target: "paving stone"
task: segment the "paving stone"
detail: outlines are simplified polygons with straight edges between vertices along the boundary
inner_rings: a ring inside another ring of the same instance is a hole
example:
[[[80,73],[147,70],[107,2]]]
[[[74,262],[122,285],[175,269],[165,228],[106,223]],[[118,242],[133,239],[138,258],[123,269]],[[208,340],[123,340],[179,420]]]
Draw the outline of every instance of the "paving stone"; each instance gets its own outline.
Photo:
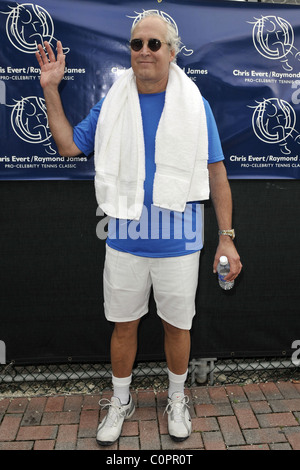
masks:
[[[192,422],[192,435],[183,442],[174,442],[168,434],[167,415],[164,413],[167,401],[167,391],[141,390],[132,392],[136,408],[134,415],[124,422],[120,439],[110,447],[99,446],[96,441],[97,426],[106,413],[100,411],[99,400],[106,397],[110,399],[112,391],[105,391],[98,395],[69,395],[65,396],[4,398],[0,400],[0,450],[70,450],[131,451],[140,450],[156,452],[160,450],[180,451],[193,450],[300,450],[300,384],[284,383],[250,384],[241,387],[234,385],[193,387],[184,391],[190,399],[189,403]]]
[[[225,444],[228,446],[234,446],[246,444],[238,422],[236,417],[230,416],[226,416],[224,417],[219,417],[218,419],[221,430],[224,437]]]
[[[295,426],[299,426],[299,424],[292,413],[274,413],[270,414],[263,414],[258,416],[257,418],[259,423],[262,428],[269,427],[280,427]]]
[[[244,434],[247,444],[264,444],[273,443],[286,442],[287,440],[283,431],[279,428],[266,428],[264,429],[260,429],[244,430],[243,434]]]
[[[217,431],[215,432],[204,432],[202,435],[203,440],[205,449],[210,451],[213,450],[226,450],[226,446],[221,432]]]

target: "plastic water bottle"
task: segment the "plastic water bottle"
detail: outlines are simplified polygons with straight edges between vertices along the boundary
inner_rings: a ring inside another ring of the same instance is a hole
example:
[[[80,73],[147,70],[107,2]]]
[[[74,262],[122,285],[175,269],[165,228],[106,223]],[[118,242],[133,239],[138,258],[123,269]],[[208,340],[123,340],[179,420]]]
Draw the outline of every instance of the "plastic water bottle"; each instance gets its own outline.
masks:
[[[230,267],[227,256],[221,256],[219,262],[217,269],[218,275],[218,279],[220,287],[225,290],[230,290],[234,285],[234,281],[226,281],[225,278],[230,271]]]

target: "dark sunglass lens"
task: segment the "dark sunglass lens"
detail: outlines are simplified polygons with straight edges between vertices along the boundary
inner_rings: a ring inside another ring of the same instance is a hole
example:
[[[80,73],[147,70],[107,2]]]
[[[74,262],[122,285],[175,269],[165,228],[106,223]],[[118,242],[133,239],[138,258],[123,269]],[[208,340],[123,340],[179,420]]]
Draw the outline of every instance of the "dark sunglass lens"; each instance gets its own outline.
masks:
[[[137,52],[138,51],[142,49],[143,45],[143,43],[141,39],[135,39],[131,40],[130,44],[132,49]]]
[[[148,47],[149,47],[151,51],[155,52],[159,50],[161,46],[161,41],[157,39],[150,39],[148,43]]]

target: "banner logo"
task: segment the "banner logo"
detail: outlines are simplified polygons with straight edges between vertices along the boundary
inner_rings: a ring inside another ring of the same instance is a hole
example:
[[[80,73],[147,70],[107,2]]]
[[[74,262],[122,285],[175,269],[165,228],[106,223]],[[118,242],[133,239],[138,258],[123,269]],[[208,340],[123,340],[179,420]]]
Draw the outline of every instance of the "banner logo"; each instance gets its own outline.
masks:
[[[252,124],[255,135],[262,141],[269,144],[279,144],[280,149],[283,154],[289,155],[291,152],[288,147],[287,139],[291,138],[295,141],[300,144],[300,136],[296,129],[296,115],[295,111],[289,103],[279,98],[272,98],[266,99],[256,105],[252,118]]]
[[[13,108],[11,114],[11,125],[16,135],[22,140],[31,144],[44,144],[46,153],[54,155],[56,151],[52,149],[50,140],[52,136],[49,129],[45,100],[35,96],[30,96],[17,101]]]
[[[254,23],[250,21],[250,24],[254,24],[252,35],[254,45],[257,51],[264,57],[270,60],[279,60],[282,64],[283,69],[289,71],[293,70],[293,68],[289,62],[290,56],[293,56],[300,61],[300,53],[294,45],[294,32],[293,28],[289,22],[281,17],[271,16],[263,16]]]
[[[58,42],[54,37],[54,24],[49,12],[42,7],[28,2],[23,4],[18,4],[14,7],[9,6],[10,12],[0,12],[7,15],[8,15],[6,23],[6,33],[9,40],[14,47],[23,53],[34,54],[37,49],[37,44],[42,44],[47,40],[53,47],[53,41]],[[64,54],[68,53],[69,49],[65,47]]]

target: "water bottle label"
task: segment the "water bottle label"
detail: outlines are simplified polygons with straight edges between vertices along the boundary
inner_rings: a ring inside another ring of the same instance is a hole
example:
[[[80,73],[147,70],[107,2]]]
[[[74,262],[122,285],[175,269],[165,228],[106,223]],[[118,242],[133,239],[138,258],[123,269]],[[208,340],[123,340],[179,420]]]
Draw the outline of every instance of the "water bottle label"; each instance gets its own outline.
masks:
[[[225,279],[225,275],[218,274],[219,281],[220,280],[224,282],[226,282]]]

